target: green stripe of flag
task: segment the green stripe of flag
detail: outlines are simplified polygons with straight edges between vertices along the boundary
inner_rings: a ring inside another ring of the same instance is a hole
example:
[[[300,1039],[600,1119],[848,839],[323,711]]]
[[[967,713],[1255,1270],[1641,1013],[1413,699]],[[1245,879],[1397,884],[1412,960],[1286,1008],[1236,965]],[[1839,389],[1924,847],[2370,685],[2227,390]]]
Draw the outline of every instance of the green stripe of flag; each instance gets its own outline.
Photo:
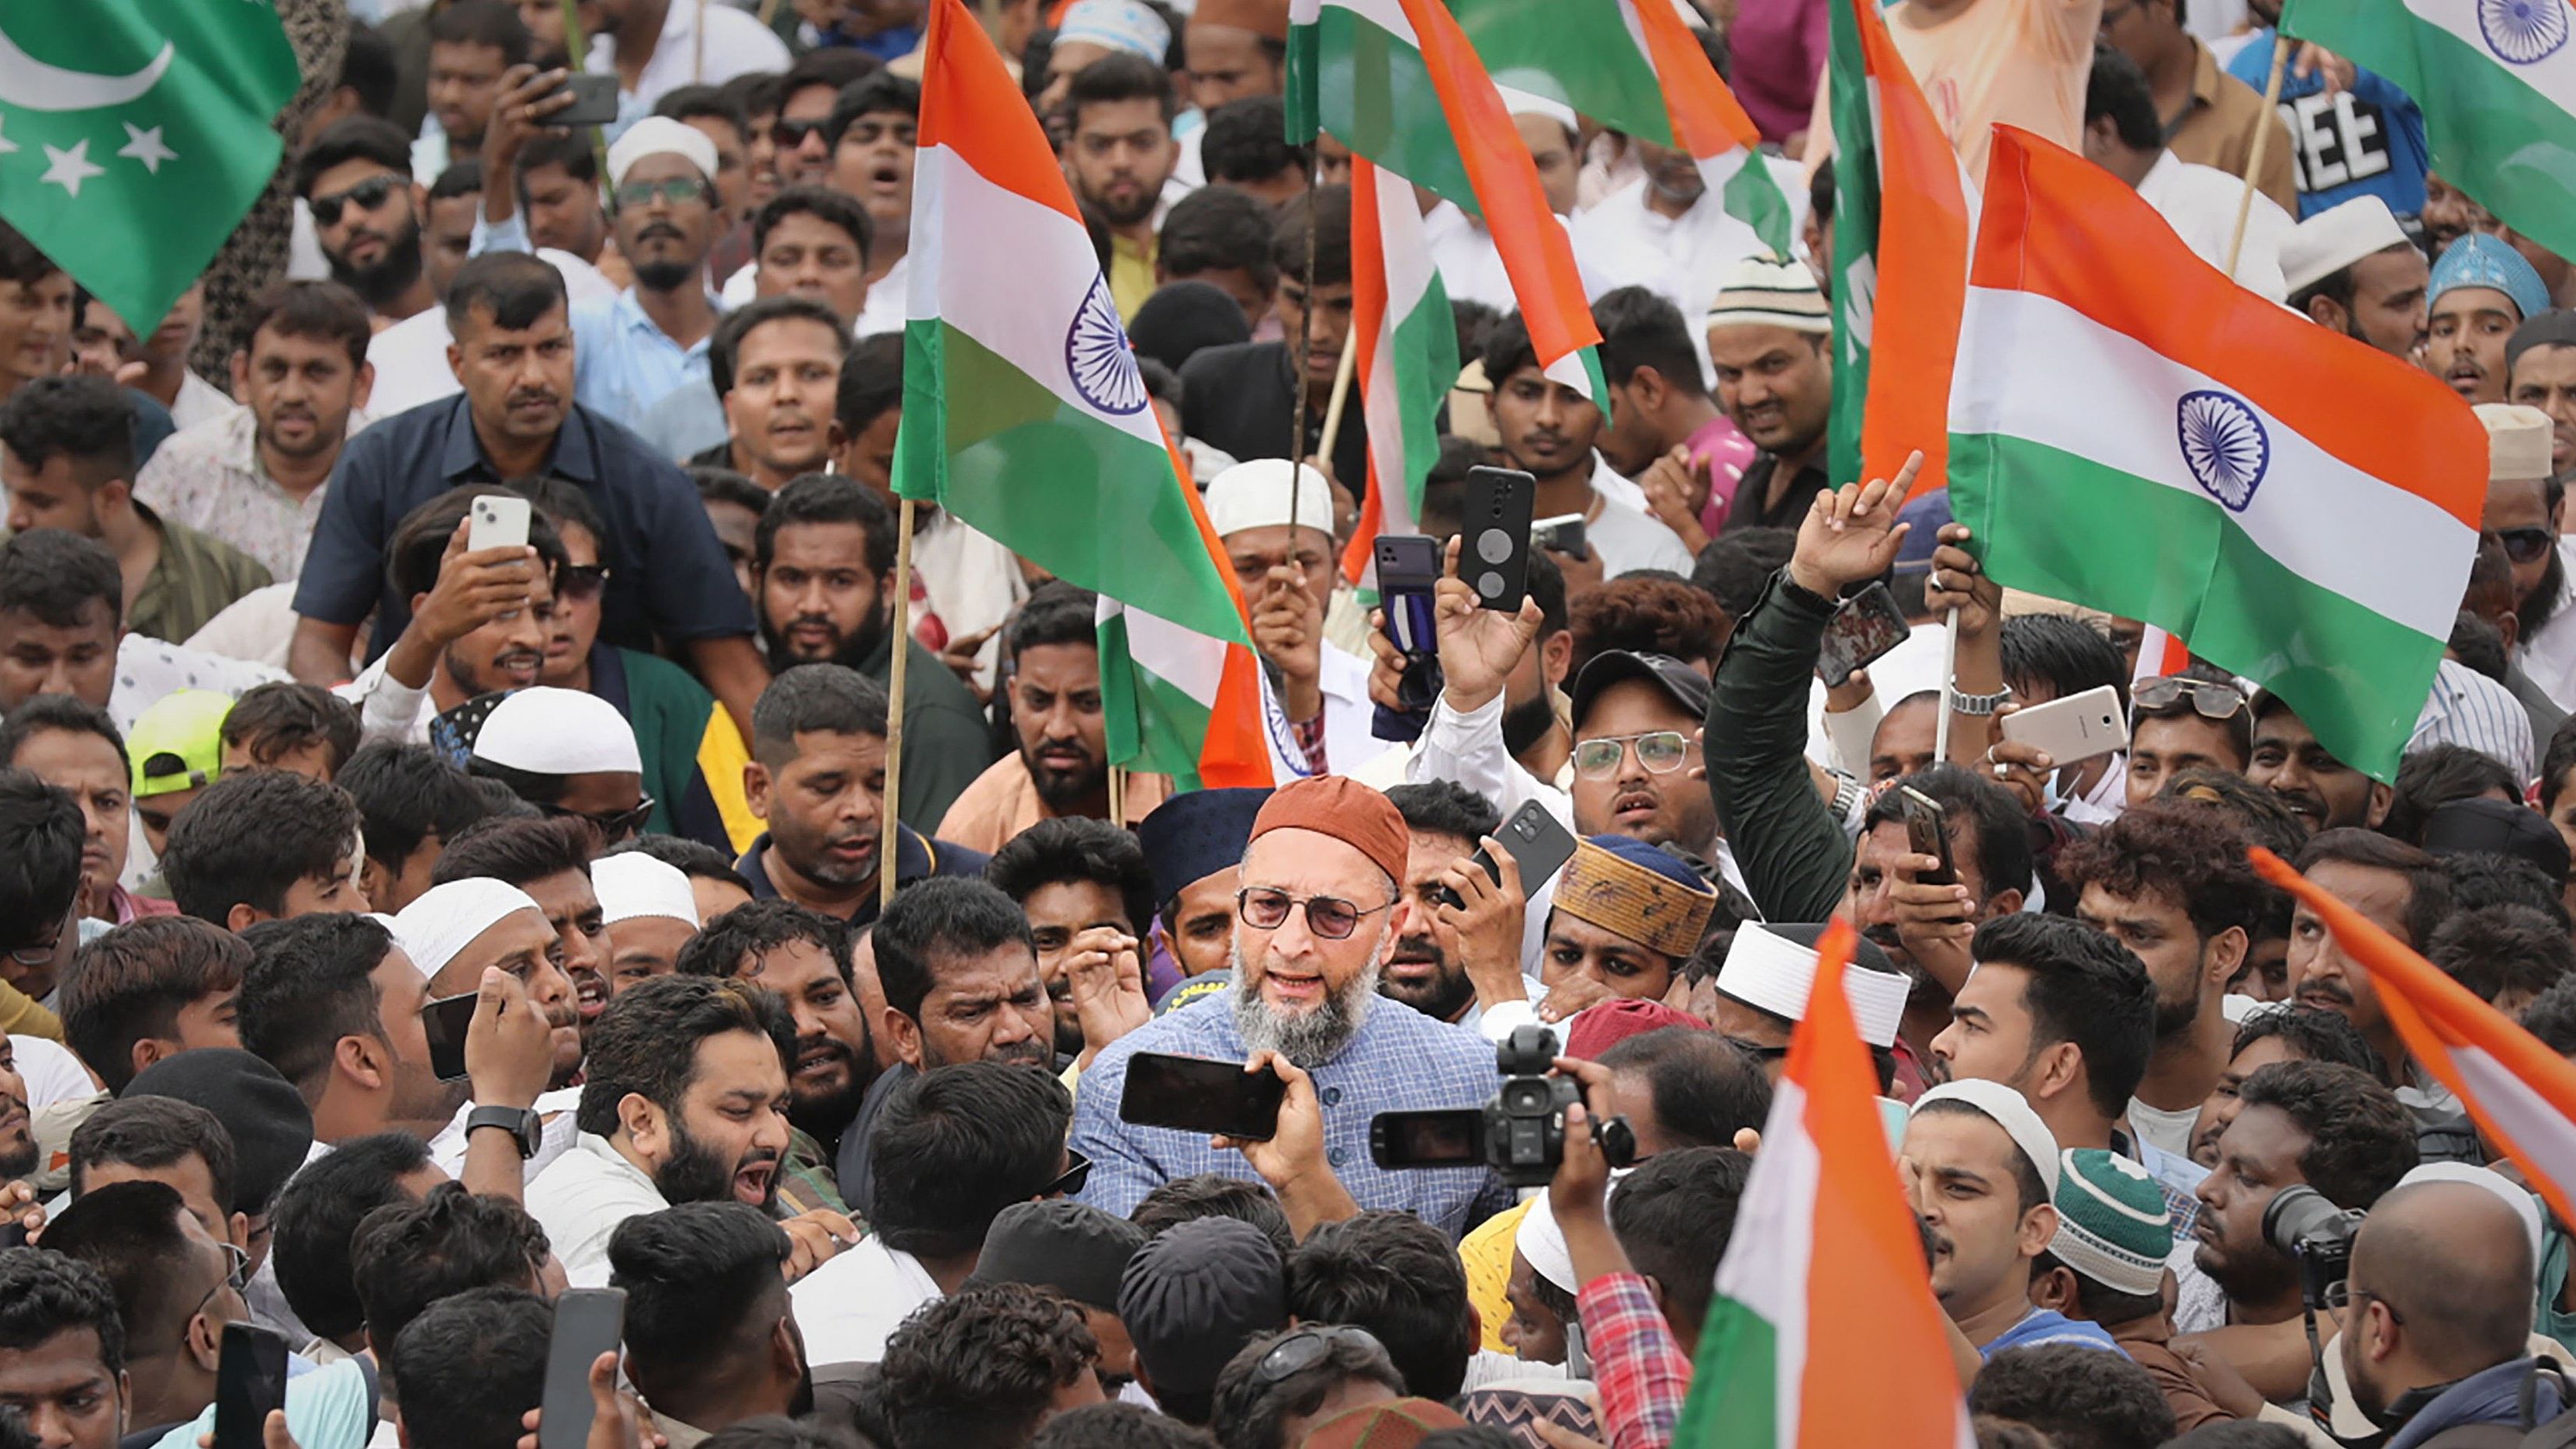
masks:
[[[1171,776],[1177,791],[1200,787],[1198,750],[1209,726],[1210,709],[1185,691],[1134,662],[1129,640],[1129,620],[1123,612],[1112,612],[1100,621],[1097,632],[1103,709],[1108,757],[1132,770]]]
[[[2424,112],[2432,169],[2517,229],[2562,255],[2576,255],[2576,99],[2576,72],[2568,67],[2571,19],[2566,0],[2540,0],[2530,5],[2450,0],[2486,36],[2492,10],[2505,28],[2493,31],[2485,49],[2418,17],[2401,0],[2298,0],[2286,13],[2282,26],[2297,38],[2315,42],[2388,79],[2415,99]],[[2511,33],[2514,18],[2528,15],[2532,22],[2527,33]],[[2499,46],[2531,61],[2520,66],[2503,60]]]
[[[1242,631],[1183,496],[1175,488],[1140,488],[1136,482],[1169,471],[1167,452],[1085,413],[965,332],[939,319],[914,319],[906,328],[906,425],[897,437],[896,477],[937,479],[936,501],[1016,552],[1047,558],[1059,576],[1216,639],[1241,639]],[[1104,528],[1099,508],[1112,500],[1144,508]]]
[[[2357,768],[2386,779],[2411,734],[2423,700],[2422,689],[2392,694],[2389,682],[2428,679],[2446,644],[2297,574],[2255,541],[2216,503],[2049,446],[2001,434],[1951,434],[1950,494],[1954,515],[1981,540],[1985,570],[2009,586],[2150,622],[2188,640],[2195,655],[2264,684],[2284,697],[2320,738],[2357,742],[2339,752]]]
[[[1419,522],[1425,478],[1440,456],[1438,413],[1459,373],[1455,316],[1436,270],[1430,274],[1423,295],[1409,312],[1396,318],[1391,331],[1391,356],[1379,359],[1376,365],[1393,367],[1401,420],[1406,494],[1410,516]]]
[[[1696,1449],[1780,1449],[1777,1368],[1777,1331],[1775,1325],[1740,1300],[1719,1296],[1712,1301],[1699,1341],[1690,1389],[1672,1443]]]
[[[1666,146],[1676,145],[1657,74],[1630,34],[1617,0],[1549,0],[1543,5],[1520,0],[1450,0],[1452,10],[1498,84],[1557,99],[1612,129]]]
[[[1313,24],[1297,26],[1292,40],[1289,126],[1291,139],[1309,137],[1318,125],[1357,153],[1481,217],[1473,187],[1418,48],[1345,7],[1327,3]]]
[[[1828,422],[1828,478],[1852,481],[1860,476],[1863,417],[1869,389],[1871,309],[1875,298],[1880,211],[1879,159],[1870,85],[1854,4],[1864,0],[1827,0],[1830,17],[1828,81],[1835,154],[1831,159],[1835,191],[1832,308],[1835,384]]]

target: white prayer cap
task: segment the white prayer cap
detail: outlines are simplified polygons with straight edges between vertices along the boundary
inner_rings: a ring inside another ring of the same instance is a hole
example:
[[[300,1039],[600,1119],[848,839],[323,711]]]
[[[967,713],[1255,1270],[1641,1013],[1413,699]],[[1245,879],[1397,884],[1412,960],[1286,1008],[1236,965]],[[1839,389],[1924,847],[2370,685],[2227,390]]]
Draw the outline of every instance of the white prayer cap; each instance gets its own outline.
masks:
[[[1830,308],[1811,270],[1803,263],[1750,255],[1736,262],[1728,271],[1704,321],[1704,326],[1764,325],[1817,335],[1831,332]]]
[[[1330,482],[1315,468],[1283,459],[1261,459],[1238,463],[1212,478],[1205,491],[1204,504],[1214,532],[1221,538],[1252,528],[1289,525],[1292,490],[1296,494],[1294,523],[1329,534],[1333,533],[1333,513]]]
[[[1750,922],[1739,927],[1714,985],[1721,994],[1789,1021],[1803,1021],[1819,956],[1812,941],[1822,934],[1823,926],[1771,926]],[[1891,970],[1877,970],[1854,962],[1846,965],[1844,984],[1862,1038],[1873,1047],[1891,1047],[1896,1039],[1909,991],[1908,978]],[[1875,951],[1875,944],[1863,941],[1862,948]]]
[[[2409,240],[2384,200],[2375,195],[2364,195],[2316,213],[2297,224],[2280,246],[2278,260],[2291,296],[2366,257]]]
[[[1555,121],[1571,133],[1579,130],[1578,117],[1572,106],[1517,83],[1524,80],[1541,85],[1553,85],[1552,81],[1539,74],[1507,69],[1494,75],[1495,85],[1509,114],[1542,116]]]
[[[1171,35],[1168,23],[1140,0],[1078,0],[1065,10],[1054,44],[1059,46],[1069,43],[1091,43],[1112,51],[1138,55],[1161,66],[1169,50]]]
[[[2489,481],[2545,480],[2551,476],[2553,426],[2549,415],[2527,405],[2490,403],[2477,405],[2473,410],[2486,429],[2490,453]]]
[[[525,910],[544,915],[537,903],[522,890],[496,879],[475,877],[437,885],[413,900],[390,922],[394,939],[426,979],[433,978],[478,936],[514,912]]]
[[[2053,1134],[2020,1092],[2000,1083],[1982,1079],[1957,1079],[1928,1089],[1913,1103],[1911,1115],[1918,1116],[1933,1102],[1956,1100],[1977,1110],[2001,1127],[2035,1166],[2053,1201],[2061,1171],[2060,1150]]]
[[[2449,1161],[2421,1163],[2403,1175],[2395,1186],[2403,1187],[2429,1182],[2457,1182],[2479,1187],[2496,1194],[2523,1222],[2536,1266],[2541,1257],[2543,1224],[2538,1201],[2533,1194],[2490,1168]]]
[[[635,918],[669,918],[683,921],[694,928],[701,924],[692,887],[686,873],[642,851],[627,851],[601,857],[590,864],[590,876],[607,925]]]
[[[607,159],[612,191],[621,185],[632,165],[649,155],[676,154],[691,162],[711,184],[720,166],[714,144],[704,133],[686,123],[665,117],[653,116],[639,120],[627,128],[609,148]]]
[[[589,692],[542,686],[514,691],[493,708],[476,737],[472,755],[486,763],[537,774],[641,773],[642,764],[632,727],[613,705]]]
[[[1542,1192],[1531,1198],[1515,1232],[1514,1247],[1531,1265],[1536,1275],[1569,1294],[1577,1292],[1581,1286],[1577,1280],[1564,1234],[1554,1218],[1547,1195]]]

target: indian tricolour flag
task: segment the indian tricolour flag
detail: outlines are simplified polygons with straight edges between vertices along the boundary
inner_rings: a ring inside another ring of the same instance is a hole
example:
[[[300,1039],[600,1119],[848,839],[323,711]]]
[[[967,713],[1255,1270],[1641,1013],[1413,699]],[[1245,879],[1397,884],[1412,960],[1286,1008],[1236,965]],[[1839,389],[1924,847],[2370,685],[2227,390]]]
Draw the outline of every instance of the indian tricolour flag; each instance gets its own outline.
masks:
[[[1823,938],[1807,1011],[1795,1031],[1722,1262],[1674,1445],[1687,1449],[1964,1449],[1975,1442],[1925,1265],[1918,1229],[1894,1168],[1876,1101],[1876,1079],[1842,984],[1856,937],[1848,922],[1836,921]]]
[[[1410,182],[1355,155],[1352,164],[1352,320],[1356,375],[1367,432],[1368,486],[1356,529],[1343,559],[1344,574],[1354,580],[1369,579],[1373,541],[1380,535],[1417,533],[1422,489],[1439,452],[1438,410],[1460,370],[1453,313],[1423,238],[1422,217]]]
[[[1830,0],[1829,96],[1838,151],[1833,163],[1836,193],[1832,295],[1836,380],[1828,430],[1828,469],[1836,482],[1894,477],[1912,450],[1925,455],[1913,488],[1916,494],[1948,485],[1948,457],[1944,427],[1973,233],[1973,185],[1887,31],[1876,0]]]
[[[1542,5],[1519,0],[1451,0],[1459,22],[1498,83],[1559,101],[1615,131],[1689,153],[1724,213],[1742,225],[1743,251],[1788,257],[1792,249],[1791,207],[1758,154],[1759,130],[1726,85],[1671,0],[1554,0]]]
[[[1536,356],[1549,377],[1597,401],[1608,397],[1594,349],[1599,341],[1566,231],[1549,209],[1536,167],[1479,55],[1442,0],[1292,0],[1286,103],[1288,140],[1307,141],[1321,128],[1379,166],[1485,220],[1510,280]]]
[[[2127,185],[2077,155],[2011,127],[1996,128],[1950,403],[1950,504],[1998,582],[2154,624],[2187,639],[2194,654],[2279,693],[2335,757],[2382,780],[2391,779],[2445,647],[2476,545],[2485,488],[2483,430],[2470,409],[2430,375],[2243,291],[2195,255]]]
[[[2459,1098],[2484,1136],[2502,1146],[2561,1223],[2576,1221],[2576,1066],[2345,902],[2311,882],[2276,855],[2258,847],[2251,852],[2257,871],[2319,915],[2343,951],[2360,964],[2413,1059]]]
[[[934,0],[926,41],[911,236],[903,417],[893,479],[901,496],[936,503],[1031,561],[1101,596],[1101,668],[1112,760],[1196,784],[1270,784],[1257,677],[1236,581],[1162,431],[1074,199],[1040,126],[985,33],[959,0]]]
[[[2423,110],[2431,168],[2514,228],[2562,255],[2576,255],[2576,43],[2576,16],[2567,0],[2293,0],[2282,19],[2283,30],[2302,40],[2313,41],[2396,84]]]

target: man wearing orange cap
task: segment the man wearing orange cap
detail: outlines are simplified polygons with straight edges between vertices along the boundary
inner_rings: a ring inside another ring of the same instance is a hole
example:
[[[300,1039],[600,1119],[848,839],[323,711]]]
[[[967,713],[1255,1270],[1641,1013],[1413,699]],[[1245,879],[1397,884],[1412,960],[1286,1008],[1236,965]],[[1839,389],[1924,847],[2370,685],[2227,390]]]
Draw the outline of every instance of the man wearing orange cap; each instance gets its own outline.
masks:
[[[1390,922],[1411,843],[1403,819],[1383,795],[1346,777],[1324,775],[1281,786],[1254,818],[1236,901],[1232,986],[1155,1020],[1105,1049],[1085,1075],[1073,1123],[1072,1146],[1095,1163],[1081,1199],[1123,1217],[1163,1181],[1203,1173],[1270,1180],[1286,1197],[1300,1185],[1339,1186],[1359,1208],[1407,1210],[1455,1235],[1512,1200],[1497,1178],[1485,1168],[1388,1172],[1373,1165],[1368,1148],[1368,1121],[1382,1111],[1478,1106],[1499,1087],[1492,1047],[1479,1036],[1378,997],[1377,980],[1396,938]],[[1125,1123],[1120,1112],[1129,1060],[1138,1050],[1240,1061],[1274,1053],[1290,1086],[1282,1120],[1313,1113],[1321,1118],[1320,1142],[1293,1133],[1237,1151],[1217,1149],[1202,1135]]]

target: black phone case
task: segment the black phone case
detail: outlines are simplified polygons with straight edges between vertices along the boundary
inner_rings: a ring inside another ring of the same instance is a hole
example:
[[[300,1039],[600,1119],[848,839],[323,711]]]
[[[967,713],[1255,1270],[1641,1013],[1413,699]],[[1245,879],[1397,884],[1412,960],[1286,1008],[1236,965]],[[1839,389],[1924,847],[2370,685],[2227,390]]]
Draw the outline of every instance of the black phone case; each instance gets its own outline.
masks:
[[[1241,1063],[1209,1060],[1171,1054],[1138,1052],[1130,1058],[1120,1109],[1123,1122],[1263,1142],[1275,1135],[1277,1114],[1285,1092],[1285,1082],[1273,1074],[1245,1074]]]
[[[1468,474],[1458,576],[1472,588],[1480,607],[1518,613],[1524,601],[1530,528],[1533,521],[1535,479],[1526,472],[1477,466]]]

